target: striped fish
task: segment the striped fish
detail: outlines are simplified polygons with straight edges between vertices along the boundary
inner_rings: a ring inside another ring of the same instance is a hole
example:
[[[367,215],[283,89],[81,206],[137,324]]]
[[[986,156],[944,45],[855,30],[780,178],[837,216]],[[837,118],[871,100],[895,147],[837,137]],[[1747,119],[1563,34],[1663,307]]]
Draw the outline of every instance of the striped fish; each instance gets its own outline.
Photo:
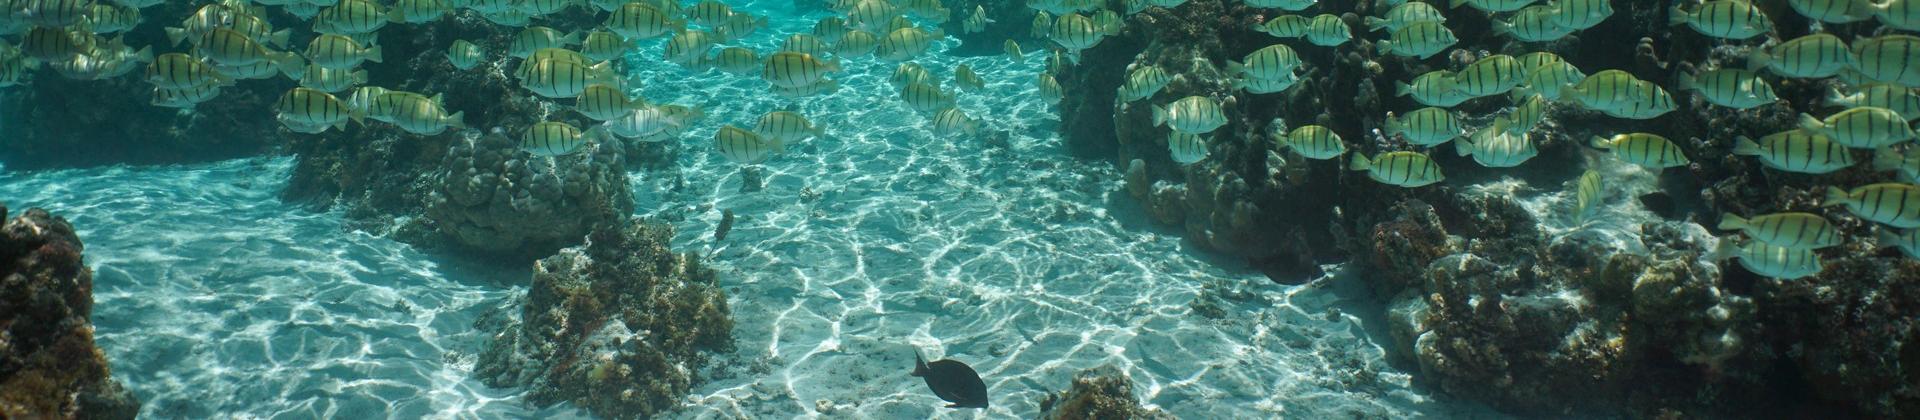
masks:
[[[139,24],[142,19],[138,8],[121,5],[95,3],[90,9],[90,16],[85,21],[90,25],[89,29],[97,34],[116,33],[130,30]]]
[[[1057,103],[1064,97],[1064,89],[1051,74],[1046,73],[1042,73],[1037,76],[1036,81],[1037,90],[1043,98],[1048,100],[1048,102]]]
[[[1014,63],[1022,62],[1024,58],[1024,54],[1019,44],[1015,41],[1011,39],[1003,41],[1003,51]]]
[[[1711,37],[1740,40],[1747,39],[1764,34],[1771,30],[1771,22],[1761,9],[1741,0],[1713,0],[1700,5],[1692,11],[1687,11],[1677,3],[1669,9],[1669,25],[1674,26],[1685,24],[1702,34]]]
[[[1618,134],[1612,138],[1592,137],[1591,144],[1597,148],[1611,150],[1614,156],[1624,161],[1655,170],[1686,165],[1691,162],[1678,145],[1663,137],[1647,133]]]
[[[1429,58],[1436,54],[1443,52],[1458,42],[1458,38],[1440,22],[1417,22],[1393,31],[1390,39],[1377,42],[1377,48],[1381,53],[1407,57]]]
[[[1697,75],[1682,73],[1678,76],[1679,88],[1684,91],[1693,91],[1699,94],[1702,99],[1713,104],[1736,109],[1749,109],[1774,103],[1779,100],[1770,84],[1751,71],[1728,69],[1720,69],[1705,72]]]
[[[759,136],[750,131],[730,125],[723,125],[714,135],[715,146],[721,156],[733,162],[740,164],[754,164],[763,162],[773,154],[784,152],[784,145],[776,140],[766,139]]]
[[[769,24],[767,18],[740,14],[736,14],[727,18],[725,22],[712,30],[718,42],[726,43],[741,39],[751,35]]]
[[[649,39],[683,30],[686,24],[684,19],[675,18],[653,6],[639,2],[629,2],[612,11],[608,18],[603,24],[609,30],[629,40]]]
[[[1165,108],[1156,105],[1151,107],[1153,126],[1165,125],[1174,130],[1191,134],[1206,134],[1224,125],[1227,121],[1218,103],[1206,97],[1200,96],[1191,96],[1177,100]],[[1051,76],[1044,79],[1051,82]],[[1059,89],[1056,81],[1054,88]]]
[[[386,9],[379,4],[369,0],[340,0],[336,5],[322,9],[313,20],[313,30],[322,34],[343,35],[372,33],[382,28],[390,22]]]
[[[1605,70],[1582,78],[1579,83],[1566,86],[1561,89],[1561,100],[1570,100],[1589,110],[1606,111],[1624,108],[1634,101],[1634,84],[1641,82],[1632,74],[1619,70]]]
[[[1069,51],[1079,51],[1094,46],[1104,38],[1106,32],[1097,26],[1090,18],[1073,13],[1068,13],[1059,17],[1051,27],[1049,38]]]
[[[1124,26],[1124,23],[1119,16],[1117,12],[1105,9],[1100,9],[1093,14],[1090,19],[1095,23],[1095,27],[1107,35],[1115,35],[1120,33]]]
[[[84,53],[91,49],[93,42],[90,34],[83,34],[58,28],[34,27],[23,35],[19,48],[26,55],[46,62],[63,61]]]
[[[1920,2],[1909,0],[1892,0],[1880,3],[1882,7],[1874,13],[1881,23],[1889,27],[1909,31],[1920,31]]]
[[[1494,20],[1492,24],[1492,32],[1497,36],[1508,36],[1516,40],[1527,42],[1549,42],[1558,40],[1572,33],[1574,29],[1559,25],[1554,18],[1555,9],[1548,6],[1535,5],[1524,8],[1514,14],[1506,21]]]
[[[532,62],[526,77],[521,79],[522,86],[535,93],[547,98],[573,98],[581,94],[589,85],[600,84],[619,86],[617,77],[610,67],[610,63],[604,62],[590,65],[586,63],[560,59],[545,59]]]
[[[1360,153],[1354,153],[1349,169],[1356,171],[1367,171],[1369,178],[1385,184],[1409,188],[1429,185],[1443,181],[1444,177],[1438,164],[1432,161],[1427,155],[1415,152],[1399,151],[1380,154],[1371,159]]]
[[[1126,102],[1130,102],[1151,97],[1156,94],[1174,79],[1161,68],[1153,65],[1140,65],[1131,69],[1119,91],[1120,97]]]
[[[23,0],[14,5],[15,10],[10,10],[9,13],[16,13],[26,21],[41,27],[65,27],[80,23],[87,19],[93,5],[93,0]]]
[[[1323,14],[1315,17],[1310,21],[1306,37],[1309,43],[1324,47],[1333,47],[1346,43],[1352,38],[1351,29],[1339,16],[1331,14]]]
[[[388,20],[393,23],[425,23],[439,19],[452,9],[452,4],[447,0],[397,0],[389,11]]]
[[[1874,81],[1893,84],[1906,87],[1920,87],[1920,65],[1913,64],[1920,61],[1920,37],[1909,35],[1887,35],[1855,41],[1852,46],[1855,60],[1854,68],[1863,76]]]
[[[1426,106],[1441,107],[1452,107],[1460,104],[1473,97],[1462,92],[1457,83],[1455,73],[1439,70],[1426,73],[1416,77],[1411,84],[1396,81],[1396,96],[1412,96],[1415,101]]]
[[[1852,52],[1846,42],[1834,35],[1823,33],[1817,33],[1804,36],[1765,48],[1754,48],[1748,57],[1748,70],[1770,69],[1774,73],[1782,76],[1800,78],[1821,78],[1833,76],[1855,64]]]
[[[1798,250],[1816,249],[1840,245],[1843,241],[1837,227],[1820,215],[1800,212],[1788,212],[1757,216],[1749,219],[1730,213],[1723,213],[1717,228],[1723,230],[1734,230],[1742,232],[1751,239],[1787,249]]]
[[[1740,265],[1752,273],[1771,278],[1786,280],[1798,279],[1818,274],[1823,270],[1820,257],[1811,250],[1796,250],[1779,247],[1756,241],[1752,241],[1742,246],[1732,239],[1724,237],[1710,256],[1711,260],[1720,261],[1736,257]]]
[[[1310,29],[1312,18],[1295,15],[1281,15],[1272,17],[1261,23],[1255,25],[1253,29],[1271,36],[1281,38],[1298,38],[1305,37]]]
[[[1289,47],[1283,44],[1275,44],[1257,50],[1244,57],[1242,62],[1229,60],[1226,68],[1227,73],[1244,77],[1263,79],[1277,79],[1291,77],[1295,71],[1302,63],[1300,57]]]
[[[299,56],[289,52],[277,52],[269,50],[264,46],[241,33],[223,28],[215,28],[205,34],[197,44],[199,54],[220,64],[239,66],[249,65],[268,60],[283,69],[297,68],[306,66]]]
[[[1920,152],[1911,152],[1904,154],[1890,147],[1876,149],[1872,162],[1872,166],[1875,171],[1895,171],[1900,175],[1901,179],[1910,181],[1920,179]]]
[[[309,43],[305,55],[313,64],[332,69],[351,69],[366,61],[377,63],[383,62],[381,46],[375,45],[362,49],[360,44],[348,37],[328,34],[318,36]]]
[[[1389,112],[1382,130],[1389,136],[1396,135],[1402,136],[1411,144],[1418,146],[1436,146],[1457,138],[1464,133],[1464,128],[1452,112],[1444,108],[1428,107],[1409,112],[1404,116],[1396,116]]]
[[[1517,134],[1529,132],[1545,119],[1549,104],[1541,95],[1533,95],[1526,99],[1508,113],[1497,118],[1496,122],[1502,122],[1508,133]]]
[[[1920,259],[1920,230],[1909,230],[1897,232],[1887,229],[1879,229],[1876,236],[1877,240],[1876,247],[1896,247],[1911,258]]]
[[[970,65],[962,64],[954,69],[954,74],[955,84],[969,91],[977,91],[985,88],[985,81],[981,76],[971,69]]]
[[[344,129],[347,121],[362,122],[363,114],[349,108],[346,104],[330,94],[317,90],[305,88],[294,88],[279,98],[274,106],[278,119],[292,128],[297,126],[312,127],[330,127]]]
[[[695,63],[706,55],[716,42],[713,36],[705,32],[683,30],[675,33],[668,41],[663,49],[664,58],[668,61],[678,64],[687,65]]]
[[[579,44],[581,37],[578,33],[563,33],[547,27],[539,26],[531,26],[521,30],[511,39],[508,49],[509,56],[519,58],[527,58],[533,51],[549,48],[562,48],[566,46]]]
[[[1645,120],[1659,117],[1678,108],[1671,95],[1657,85],[1646,81],[1636,81],[1626,92],[1627,100],[1618,108],[1601,110],[1605,114],[1613,117]]]
[[[854,30],[846,32],[840,41],[834,46],[834,50],[837,55],[847,57],[858,57],[873,53],[878,48],[879,38],[876,34],[862,30]]]
[[[905,85],[901,90],[900,95],[909,108],[921,113],[930,113],[955,105],[955,98],[941,90],[938,86],[923,82],[912,82]]]
[[[1524,74],[1529,77],[1533,77],[1535,69],[1548,65],[1566,63],[1564,58],[1551,52],[1542,52],[1527,53],[1517,56],[1516,59],[1520,61]]]
[[[1586,170],[1576,182],[1575,191],[1576,206],[1575,210],[1576,220],[1584,220],[1592,215],[1602,201],[1606,199],[1607,192],[1604,188],[1602,176],[1595,170]]]
[[[586,87],[575,99],[574,110],[594,120],[601,121],[608,121],[623,118],[637,109],[646,106],[644,102],[629,98],[625,92],[613,86],[602,84],[594,84]]]
[[[580,0],[520,0],[515,2],[521,11],[537,16],[543,16],[555,14],[565,10],[568,7],[577,4]]]
[[[1269,79],[1243,78],[1235,81],[1233,87],[1237,89],[1242,89],[1249,93],[1256,94],[1265,94],[1281,92],[1293,86],[1300,80],[1297,76],[1290,75],[1279,79]]]
[[[146,73],[146,80],[158,88],[165,89],[187,89],[210,84],[224,86],[232,85],[233,81],[229,77],[219,73],[211,66],[189,55],[177,53],[159,55],[148,67]]]
[[[1432,5],[1424,2],[1408,2],[1393,7],[1382,17],[1367,17],[1362,20],[1370,32],[1385,31],[1394,32],[1413,24],[1423,22],[1445,23],[1446,19],[1442,12]]]
[[[812,55],[794,52],[778,52],[768,57],[762,72],[762,78],[777,87],[798,88],[814,85],[824,80],[827,73],[841,71],[839,60],[823,61]]]
[[[485,61],[485,53],[479,46],[465,40],[455,40],[450,47],[447,53],[450,64],[456,68],[462,70],[469,70],[479,65],[480,62]]]
[[[1860,88],[1854,94],[1844,94],[1836,88],[1830,92],[1827,98],[1827,105],[1850,108],[1857,107],[1871,107],[1884,108],[1895,112],[1909,121],[1920,119],[1920,94],[1909,88],[1885,84],[1871,84]]]
[[[1576,31],[1588,29],[1599,24],[1611,16],[1614,12],[1609,0],[1558,0],[1553,3],[1554,13],[1551,18],[1556,25]]]
[[[757,122],[753,132],[765,139],[782,143],[796,142],[811,137],[825,137],[824,127],[815,125],[802,115],[797,113],[786,111],[774,111],[763,115]]]
[[[814,36],[825,42],[832,44],[838,43],[841,39],[850,29],[844,19],[838,16],[830,16],[821,19],[815,23],[810,32]]]
[[[750,74],[763,70],[764,66],[756,52],[750,49],[742,47],[725,47],[716,52],[714,58],[708,61],[711,66],[724,72],[740,75]]]
[[[1744,136],[1738,136],[1732,154],[1744,156],[1756,156],[1767,167],[1789,172],[1813,174],[1825,174],[1853,166],[1856,162],[1849,149],[1825,136],[1805,130],[1796,129],[1765,136],[1757,141]]]
[[[465,128],[463,112],[455,112],[448,115],[441,104],[435,101],[416,99],[402,102],[398,108],[394,110],[390,117],[392,122],[405,131],[419,135],[437,135],[450,129],[461,130]]]
[[[1186,166],[1203,160],[1208,156],[1208,140],[1198,135],[1183,133],[1175,131],[1169,134],[1167,141],[1171,158],[1176,162]]]
[[[1816,118],[1809,114],[1802,114],[1800,118],[1800,128],[1824,135],[1837,142],[1852,148],[1875,149],[1900,143],[1914,138],[1915,134],[1904,117],[1889,109],[1870,107],[1855,107],[1830,116],[1823,120]]]
[[[687,17],[694,23],[709,27],[717,27],[726,23],[728,19],[734,15],[733,10],[727,4],[714,0],[703,0],[698,2],[691,8],[687,10]]]
[[[373,86],[363,86],[354,90],[347,100],[348,106],[352,109],[367,114],[368,117],[378,119],[379,117],[368,112],[378,98],[392,91],[381,87]]]
[[[1788,5],[1797,12],[1813,20],[1828,23],[1852,23],[1872,18],[1875,11],[1879,9],[1874,3],[1868,0],[1787,0]]]
[[[1307,125],[1290,130],[1284,137],[1276,138],[1280,147],[1289,148],[1298,154],[1309,159],[1322,160],[1334,159],[1346,152],[1346,148],[1341,138],[1329,128],[1317,125]]]
[[[1829,206],[1844,205],[1853,214],[1863,219],[1903,229],[1920,227],[1920,186],[1896,183],[1884,183],[1859,187],[1849,191],[1834,187],[1828,187],[1826,198],[1824,205]]]
[[[795,33],[797,34],[790,34],[784,41],[780,50],[781,51],[799,52],[819,56],[831,52],[831,48],[827,43],[812,35]]]
[[[535,156],[544,157],[552,157],[568,155],[578,152],[587,144],[588,139],[581,130],[571,125],[562,122],[544,121],[536,124],[528,128],[523,134],[520,141],[519,148]]]
[[[891,31],[885,27],[895,18],[901,14],[899,9],[886,0],[859,0],[848,13],[848,21],[858,28],[870,31]]]
[[[595,64],[588,57],[578,52],[561,48],[549,48],[536,51],[520,62],[515,68],[512,74],[514,78],[525,79],[530,77],[533,64],[549,60],[554,60],[585,64]]]
[[[1046,11],[1041,11],[1036,13],[1035,17],[1030,27],[1029,35],[1035,38],[1047,39],[1052,33],[1052,29],[1056,18],[1051,16]]]
[[[1286,11],[1295,12],[1303,10],[1316,4],[1317,0],[1243,0],[1248,6],[1258,8],[1276,8]]]
[[[1483,128],[1467,138],[1459,139],[1454,141],[1456,153],[1460,156],[1471,156],[1475,161],[1483,166],[1493,168],[1515,167],[1538,155],[1538,150],[1525,132],[1515,133],[1510,132],[1503,121]]]
[[[882,39],[875,51],[876,56],[884,60],[893,61],[904,61],[918,57],[930,49],[933,40],[944,36],[944,32],[938,29],[931,32],[918,28],[902,28],[890,32],[887,36]]]
[[[349,98],[347,103],[350,108],[362,111],[365,117],[378,121],[397,124],[397,116],[414,102],[421,101],[433,102],[439,104],[443,104],[443,95],[437,94],[431,97],[412,92],[362,88],[355,91],[355,95]],[[363,92],[373,94],[370,98],[360,97]],[[358,106],[364,103],[364,107]]]
[[[616,59],[624,55],[627,50],[634,48],[631,44],[614,33],[606,31],[595,31],[587,34],[584,38],[581,45],[581,53],[594,61],[604,61]]]
[[[1460,92],[1473,98],[1504,94],[1524,81],[1524,70],[1519,61],[1512,56],[1501,54],[1484,57],[1470,64],[1453,78]]]
[[[933,120],[933,134],[940,136],[973,136],[977,134],[979,127],[979,123],[957,108],[949,107],[935,113]]]
[[[1463,5],[1471,6],[1476,9],[1491,13],[1500,13],[1516,11],[1529,5],[1537,0],[1451,0],[1449,8],[1458,8]]]
[[[608,122],[605,126],[613,134],[621,137],[633,139],[644,138],[661,133],[678,133],[691,119],[699,117],[703,112],[697,109],[690,109],[684,114],[679,114],[669,108],[657,106],[641,106],[622,118]]]
[[[300,86],[330,93],[339,93],[352,88],[357,85],[366,83],[368,79],[368,73],[363,70],[350,70],[330,69],[316,65],[309,65],[299,80]]]

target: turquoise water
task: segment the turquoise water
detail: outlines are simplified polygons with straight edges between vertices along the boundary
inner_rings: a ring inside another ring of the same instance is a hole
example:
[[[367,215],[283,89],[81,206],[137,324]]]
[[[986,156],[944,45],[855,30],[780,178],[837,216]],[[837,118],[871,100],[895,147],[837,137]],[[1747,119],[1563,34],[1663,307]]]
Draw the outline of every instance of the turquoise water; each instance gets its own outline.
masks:
[[[920,62],[945,78],[954,64],[969,63],[990,81],[988,90],[961,96],[960,107],[992,129],[1013,133],[1006,145],[936,138],[886,83],[891,64],[851,64],[835,95],[793,102],[760,93],[765,82],[713,72],[697,74],[640,60],[631,76],[655,103],[707,104],[708,117],[687,130],[674,170],[632,173],[639,215],[678,226],[675,249],[710,255],[731,298],[738,351],[721,358],[678,417],[1031,417],[1045,393],[1064,389],[1074,372],[1113,363],[1131,374],[1145,402],[1186,418],[1358,415],[1395,417],[1460,410],[1412,386],[1409,374],[1390,366],[1359,318],[1342,313],[1335,278],[1300,287],[1280,286],[1236,263],[1191,249],[1174,231],[1153,228],[1124,195],[1118,174],[1101,163],[1070,160],[1052,130],[1057,118],[1028,82],[1044,60],[932,55]],[[14,207],[41,206],[75,222],[95,271],[98,339],[119,376],[144,400],[143,415],[156,418],[261,417],[544,417],[577,415],[565,404],[541,412],[521,405],[515,389],[490,389],[467,377],[486,336],[471,325],[490,311],[513,310],[528,273],[456,269],[375,232],[356,231],[337,213],[314,213],[279,202],[292,159],[262,158],[193,165],[0,174],[0,194]],[[739,166],[704,150],[719,123],[750,124],[759,114],[793,104],[830,132],[766,163],[766,190],[741,194]],[[914,347],[932,357],[966,360],[985,377],[994,402],[992,411],[946,410],[909,371]],[[761,50],[774,48],[776,34],[804,31],[825,14],[772,12],[772,26],[741,42]],[[709,237],[720,207],[741,215],[727,242],[716,244]],[[1238,292],[1220,301],[1229,316],[1215,320],[1193,313],[1197,297]],[[629,58],[658,57],[655,40]]]

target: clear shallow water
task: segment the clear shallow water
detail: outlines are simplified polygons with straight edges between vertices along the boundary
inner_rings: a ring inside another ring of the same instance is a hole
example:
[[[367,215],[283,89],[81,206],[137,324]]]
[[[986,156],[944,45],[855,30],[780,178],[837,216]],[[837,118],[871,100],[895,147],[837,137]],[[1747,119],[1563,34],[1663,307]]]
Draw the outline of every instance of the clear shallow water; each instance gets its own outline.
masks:
[[[1456,415],[1466,409],[1432,399],[1391,366],[1360,320],[1333,287],[1283,287],[1231,261],[1194,252],[1174,230],[1150,227],[1119,188],[1120,177],[1106,164],[1068,159],[1053,132],[1057,119],[1031,86],[1044,56],[954,58],[932,54],[919,61],[950,84],[952,66],[967,62],[990,82],[986,91],[961,95],[960,106],[988,129],[1011,133],[1007,144],[932,136],[886,81],[894,65],[870,59],[848,61],[842,89],[832,96],[790,100],[767,94],[764,81],[713,72],[695,75],[659,62],[659,41],[647,42],[630,63],[645,96],[655,103],[703,104],[709,116],[687,131],[676,171],[634,173],[639,214],[677,225],[676,249],[711,255],[731,298],[739,352],[723,356],[717,379],[696,389],[679,417],[1032,417],[1046,392],[1063,389],[1079,370],[1112,363],[1131,374],[1144,401],[1186,418]],[[394,241],[346,228],[339,214],[313,214],[277,201],[292,160],[277,158],[187,166],[0,174],[0,197],[14,207],[43,206],[75,222],[96,272],[97,334],[118,375],[146,402],[144,416],[160,418],[253,417],[547,417],[572,414],[565,406],[538,412],[519,405],[515,390],[490,390],[467,376],[485,336],[470,329],[474,319],[522,291],[527,274],[457,271]],[[708,151],[712,132],[722,123],[750,127],[760,114],[790,106],[829,128],[829,137],[805,141],[764,165],[766,189],[741,194],[739,167]],[[988,381],[992,410],[949,410],[908,372],[916,347],[930,359],[952,357],[972,364]],[[772,15],[772,25],[742,43],[771,52],[785,33],[804,32],[825,13],[795,14],[781,6],[741,8]],[[1231,299],[1214,299],[1227,315],[1217,320],[1194,314],[1193,301],[1210,290],[1239,290]],[[710,239],[722,207],[740,216],[726,243]]]

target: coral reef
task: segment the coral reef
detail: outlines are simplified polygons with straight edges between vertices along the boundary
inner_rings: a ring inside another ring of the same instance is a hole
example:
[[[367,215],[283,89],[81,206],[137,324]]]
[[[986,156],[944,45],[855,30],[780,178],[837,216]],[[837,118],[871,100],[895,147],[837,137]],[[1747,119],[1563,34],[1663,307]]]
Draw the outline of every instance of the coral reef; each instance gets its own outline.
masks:
[[[732,326],[725,295],[717,285],[716,274],[695,256],[674,254],[666,247],[673,233],[668,227],[635,220],[623,228],[596,228],[583,246],[569,248],[536,263],[532,285],[520,305],[520,316],[498,326],[476,325],[494,332],[494,338],[476,364],[475,375],[488,385],[499,387],[528,386],[527,401],[540,407],[568,401],[602,418],[645,418],[674,409],[693,385],[708,353],[730,351]]]
[[[527,258],[543,257],[577,240],[596,224],[618,225],[633,209],[633,199],[623,164],[623,148],[592,144],[576,155],[548,159],[533,156],[519,150],[515,142],[496,132],[475,139],[456,141],[445,157],[445,173],[431,177],[440,183],[430,197],[424,220],[458,246],[488,254],[509,254]]]
[[[1130,378],[1122,371],[1111,365],[1104,365],[1099,367],[1085,370],[1075,375],[1070,389],[1049,395],[1041,403],[1039,420],[1124,419],[1173,419],[1174,417],[1159,410],[1141,407],[1134,395]]]
[[[83,246],[70,223],[36,207],[0,226],[0,407],[0,417],[30,419],[43,418],[132,419],[139,412],[140,402],[116,380],[111,379],[108,363],[93,341],[92,311],[92,271],[83,264]],[[0,220],[6,220],[7,208],[0,203]]]

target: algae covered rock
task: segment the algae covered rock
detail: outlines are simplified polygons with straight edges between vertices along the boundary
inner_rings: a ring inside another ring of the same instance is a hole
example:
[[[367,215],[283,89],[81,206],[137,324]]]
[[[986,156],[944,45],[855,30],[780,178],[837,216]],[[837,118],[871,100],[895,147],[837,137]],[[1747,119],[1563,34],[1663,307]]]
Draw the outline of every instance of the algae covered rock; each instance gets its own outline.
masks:
[[[1111,365],[1105,365],[1085,370],[1075,375],[1070,389],[1049,395],[1041,402],[1039,420],[1170,419],[1175,418],[1159,410],[1141,407],[1134,395],[1130,378],[1122,371]]]
[[[716,273],[691,255],[674,254],[666,247],[672,235],[669,227],[635,221],[622,228],[595,229],[585,245],[568,248],[535,264],[533,283],[520,303],[520,316],[498,326],[476,325],[495,334],[476,364],[474,376],[492,387],[527,387],[526,401],[539,407],[568,401],[601,418],[645,418],[675,409],[694,384],[708,353],[732,351],[731,320],[725,295],[717,284]]]
[[[68,222],[39,209],[32,209],[0,226],[0,329],[0,377],[0,418],[36,419],[41,418],[135,418],[141,403],[117,381],[110,377],[109,365],[94,341],[91,319],[92,293],[92,271],[83,264],[83,245]],[[0,204],[0,220],[5,220],[8,211]]]
[[[598,143],[588,146],[576,155],[544,158],[521,151],[512,140],[497,132],[453,143],[442,165],[444,172],[434,177],[440,184],[429,199],[425,217],[455,246],[485,254],[500,254],[537,258],[577,241],[597,225],[617,225],[632,211],[633,196],[627,182],[622,146],[605,147]]]

